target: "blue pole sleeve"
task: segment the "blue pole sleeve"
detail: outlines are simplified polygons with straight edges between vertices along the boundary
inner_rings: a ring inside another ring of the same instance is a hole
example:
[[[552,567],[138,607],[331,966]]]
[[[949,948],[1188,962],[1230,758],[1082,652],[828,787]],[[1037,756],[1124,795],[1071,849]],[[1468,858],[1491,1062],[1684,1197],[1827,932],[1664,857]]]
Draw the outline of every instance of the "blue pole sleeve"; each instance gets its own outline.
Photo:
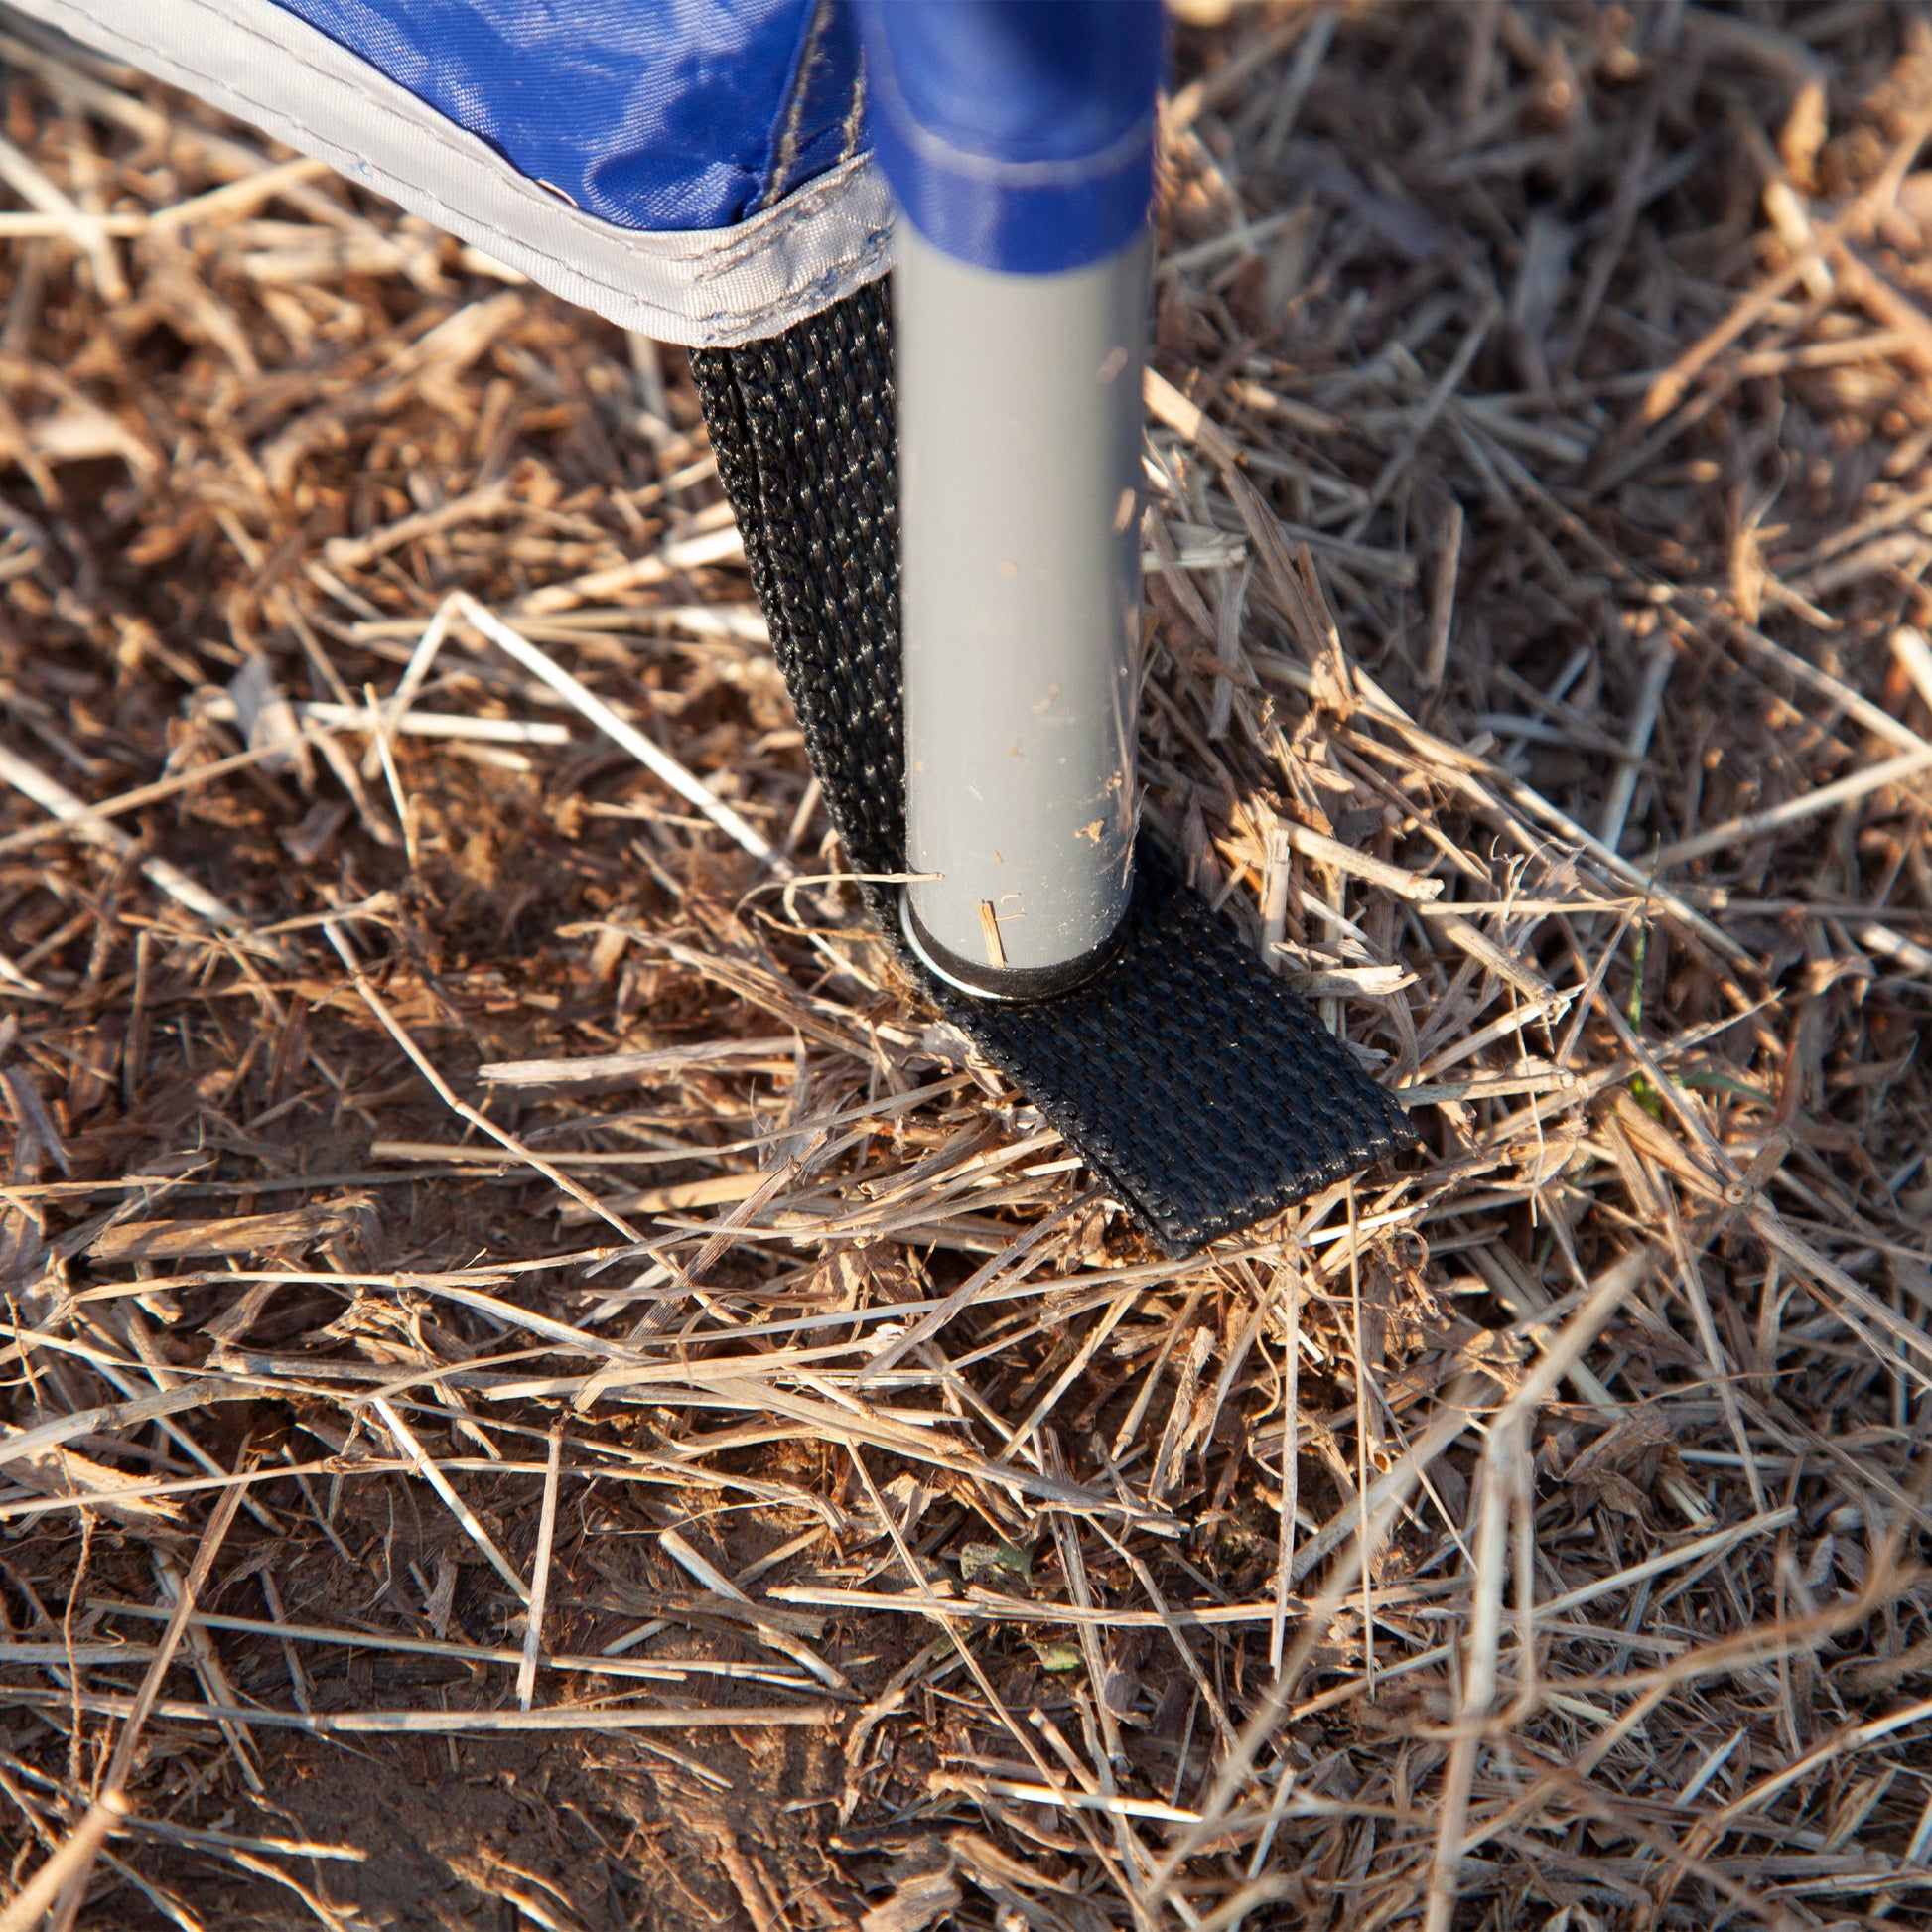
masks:
[[[1161,0],[856,0],[866,52],[868,114],[873,145],[902,210],[926,240],[957,260],[1007,272],[1046,275],[1091,264],[1124,248],[1145,224],[1153,193],[1155,109],[1165,51]]]

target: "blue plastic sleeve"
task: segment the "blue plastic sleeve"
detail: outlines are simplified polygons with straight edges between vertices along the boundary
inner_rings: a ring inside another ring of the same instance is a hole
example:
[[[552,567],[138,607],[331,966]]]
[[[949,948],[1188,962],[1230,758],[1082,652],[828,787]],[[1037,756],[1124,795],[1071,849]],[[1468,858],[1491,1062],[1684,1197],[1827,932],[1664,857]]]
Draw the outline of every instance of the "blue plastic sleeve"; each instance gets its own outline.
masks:
[[[956,259],[1007,272],[1045,274],[1084,266],[1126,247],[1146,221],[1153,192],[1155,109],[1165,51],[1161,0],[857,0],[866,52],[869,128],[874,148],[903,211],[927,240]]]

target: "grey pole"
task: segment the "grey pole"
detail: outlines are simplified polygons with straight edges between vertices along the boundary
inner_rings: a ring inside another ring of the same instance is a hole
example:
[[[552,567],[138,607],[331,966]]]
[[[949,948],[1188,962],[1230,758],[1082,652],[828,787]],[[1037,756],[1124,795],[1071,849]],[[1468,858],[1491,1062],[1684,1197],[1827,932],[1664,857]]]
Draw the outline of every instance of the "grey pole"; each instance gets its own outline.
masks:
[[[1138,486],[1150,244],[1146,235],[1093,266],[1038,276],[992,271],[941,254],[902,219],[897,230],[895,284],[909,869],[938,876],[906,887],[901,916],[909,942],[943,978],[989,997],[1035,998],[1075,984],[1105,961],[1131,896],[1141,597]]]

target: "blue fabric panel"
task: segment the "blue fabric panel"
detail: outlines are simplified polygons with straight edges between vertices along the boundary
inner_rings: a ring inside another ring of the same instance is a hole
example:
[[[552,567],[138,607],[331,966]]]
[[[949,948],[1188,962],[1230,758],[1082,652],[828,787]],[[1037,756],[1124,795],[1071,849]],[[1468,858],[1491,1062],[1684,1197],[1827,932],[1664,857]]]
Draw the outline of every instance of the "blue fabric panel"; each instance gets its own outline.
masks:
[[[1164,55],[1164,20],[1160,0],[858,0],[867,54],[869,118],[876,151],[902,208],[929,241],[958,259],[1017,273],[1056,272],[1098,260],[1124,246],[1145,222],[1152,196],[1155,107]]]
[[[515,167],[606,221],[632,229],[691,230],[729,226],[758,211],[773,195],[796,187],[841,159],[858,77],[858,39],[840,6],[816,0],[280,0],[281,5],[496,149]]]
[[[796,131],[790,138],[781,129],[767,199],[773,202],[867,146],[861,127],[853,125],[861,110],[859,82],[862,61],[858,24],[845,0],[828,0],[812,19],[795,90]]]

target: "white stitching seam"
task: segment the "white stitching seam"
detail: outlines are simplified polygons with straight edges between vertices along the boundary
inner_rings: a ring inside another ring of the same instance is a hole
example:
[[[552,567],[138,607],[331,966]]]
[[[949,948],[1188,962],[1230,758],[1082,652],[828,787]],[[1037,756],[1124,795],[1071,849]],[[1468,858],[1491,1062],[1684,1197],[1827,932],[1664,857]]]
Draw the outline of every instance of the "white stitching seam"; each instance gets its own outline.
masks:
[[[783,199],[784,188],[795,162],[803,113],[808,100],[813,70],[820,57],[821,45],[829,18],[832,0],[814,0],[812,17],[790,85],[784,111],[782,130],[770,178],[759,204],[759,212],[775,206]]]
[[[732,228],[697,232],[626,230],[583,212],[566,210],[478,138],[463,132],[395,83],[388,83],[414,113],[358,76],[326,67],[290,42],[273,38],[237,12],[199,0],[178,0],[255,42],[271,56],[310,74],[327,88],[348,90],[378,114],[395,115],[466,170],[482,174],[547,222],[583,227],[601,243],[661,270],[686,271],[691,289],[713,285],[856,193],[871,162],[860,157],[818,178],[770,208]],[[356,181],[439,217],[440,225],[502,241],[569,280],[633,306],[643,297],[586,263],[545,247],[529,233],[500,231],[496,224],[456,207],[432,189],[407,181],[312,130],[296,113],[254,97],[231,78],[207,71],[174,48],[159,46],[138,33],[64,0],[20,0],[23,10],[55,22],[85,42],[109,36],[154,66],[181,73],[217,104],[224,96],[260,117],[301,131],[303,145]],[[833,254],[810,280],[755,305],[686,313],[681,319],[700,330],[756,333],[758,325],[776,317],[788,322],[811,312],[818,292],[836,289],[848,275],[857,284],[885,271],[890,226],[872,222],[858,241]],[[293,39],[316,33],[298,18],[275,6]]]

